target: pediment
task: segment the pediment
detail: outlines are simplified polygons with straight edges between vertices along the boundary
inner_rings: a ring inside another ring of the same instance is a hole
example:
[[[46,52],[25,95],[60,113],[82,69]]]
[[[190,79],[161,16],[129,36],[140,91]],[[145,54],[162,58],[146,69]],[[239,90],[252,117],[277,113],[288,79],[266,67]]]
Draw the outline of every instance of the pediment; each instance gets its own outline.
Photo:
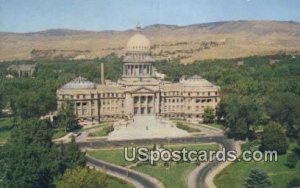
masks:
[[[147,87],[140,87],[138,88],[137,88],[131,91],[133,93],[153,93],[156,91],[152,89]]]

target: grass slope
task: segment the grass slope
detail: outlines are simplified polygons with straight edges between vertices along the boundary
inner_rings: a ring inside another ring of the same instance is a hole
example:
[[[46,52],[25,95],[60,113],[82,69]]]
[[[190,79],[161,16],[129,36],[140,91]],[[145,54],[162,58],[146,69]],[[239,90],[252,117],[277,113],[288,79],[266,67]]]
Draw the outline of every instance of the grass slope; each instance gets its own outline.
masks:
[[[287,154],[278,157],[278,162],[253,162],[255,161],[247,162],[234,162],[224,170],[216,177],[214,181],[217,187],[228,188],[239,188],[244,186],[244,181],[253,167],[258,167],[266,171],[273,181],[272,186],[274,188],[281,188],[286,187],[288,182],[292,179],[296,177],[300,178],[300,163],[298,163],[297,167],[292,169],[289,168],[285,165],[286,161]],[[292,149],[296,146],[291,143],[288,152],[292,152]]]
[[[139,165],[133,168],[135,170],[140,171],[156,178],[160,180],[164,184],[166,188],[182,188],[186,187],[186,178],[190,171],[196,168],[196,163],[170,163],[170,166],[165,166],[159,162],[156,166],[152,166],[148,164]],[[89,151],[88,154],[96,158],[109,162],[123,166],[133,164],[125,161],[124,156],[124,148],[110,148],[108,149],[102,149]],[[179,150],[185,147],[188,150],[217,150],[219,145],[213,144],[176,144],[174,145],[166,145],[163,147],[170,149],[177,149]],[[153,146],[149,146],[150,149]]]

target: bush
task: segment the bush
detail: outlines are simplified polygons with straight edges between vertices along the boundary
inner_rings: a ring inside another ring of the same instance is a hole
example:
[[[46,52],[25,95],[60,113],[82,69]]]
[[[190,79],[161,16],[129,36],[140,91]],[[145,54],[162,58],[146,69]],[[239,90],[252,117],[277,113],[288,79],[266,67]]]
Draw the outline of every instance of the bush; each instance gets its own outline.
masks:
[[[259,168],[252,168],[249,175],[245,180],[245,187],[248,188],[257,188],[261,187],[262,188],[266,188],[271,187],[271,183],[272,183],[271,179],[264,170],[263,170]]]
[[[186,125],[180,122],[179,121],[176,125],[177,128],[185,130],[189,132],[190,131],[190,127],[189,127]]]
[[[290,153],[292,154],[288,154],[287,157],[286,166],[288,166],[290,168],[295,168],[297,166],[298,160],[298,155],[294,153]]]
[[[215,117],[215,113],[213,108],[209,107],[208,107],[204,109],[203,120],[204,123],[214,123]]]
[[[300,187],[300,182],[299,178],[294,178],[288,182],[287,187],[290,188]]]
[[[108,135],[110,132],[114,131],[114,127],[111,125],[112,126],[105,127],[103,128],[105,132],[105,135]]]

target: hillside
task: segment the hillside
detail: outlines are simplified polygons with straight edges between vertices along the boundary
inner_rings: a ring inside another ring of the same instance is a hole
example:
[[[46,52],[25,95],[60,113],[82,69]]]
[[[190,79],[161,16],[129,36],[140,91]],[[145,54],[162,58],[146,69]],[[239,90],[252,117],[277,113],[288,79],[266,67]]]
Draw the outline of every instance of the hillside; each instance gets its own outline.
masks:
[[[143,29],[143,33],[151,40],[153,55],[158,59],[180,58],[185,63],[189,63],[199,59],[235,58],[253,55],[267,55],[281,52],[292,53],[300,53],[300,24],[296,22],[262,21],[230,21],[226,22],[217,22],[184,26],[166,25],[154,25],[148,26]],[[113,52],[120,55],[124,54],[124,48],[129,38],[134,34],[135,30],[117,31],[101,31],[97,32],[62,29],[54,29],[39,32],[27,33],[0,33],[0,60],[32,59],[43,58],[58,59],[62,58],[71,59],[80,59],[100,57]]]

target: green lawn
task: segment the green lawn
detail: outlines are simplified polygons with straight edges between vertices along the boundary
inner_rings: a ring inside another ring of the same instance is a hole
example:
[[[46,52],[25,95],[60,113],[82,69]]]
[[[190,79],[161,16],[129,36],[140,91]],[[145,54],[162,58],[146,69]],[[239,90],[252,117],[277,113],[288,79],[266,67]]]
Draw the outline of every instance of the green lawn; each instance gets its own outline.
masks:
[[[133,168],[135,170],[143,172],[160,180],[164,184],[166,188],[182,188],[186,187],[186,178],[189,172],[195,168],[196,168],[196,163],[177,163],[171,162],[169,166],[165,166],[160,161],[156,166],[152,166],[148,164],[144,163]],[[105,149],[88,151],[88,154],[96,158],[113,163],[123,166],[133,164],[129,162],[126,162],[124,158],[124,148],[113,148],[115,149],[109,148],[111,149]],[[174,145],[166,145],[163,147],[170,149],[182,149],[184,146],[188,150],[218,150],[218,144],[176,144]],[[150,145],[149,148],[153,148]]]
[[[223,130],[224,130],[227,128],[225,127],[221,124],[215,123],[211,123],[213,124],[207,124],[205,125],[209,126]]]
[[[2,117],[4,118],[0,118],[0,144],[6,142],[7,140],[10,136],[11,129],[13,128],[13,118],[9,117]]]
[[[282,155],[278,157],[278,162],[253,162],[255,161],[247,162],[234,162],[219,174],[214,180],[217,187],[230,188],[238,188],[243,187],[244,183],[244,179],[248,176],[251,168],[256,167],[263,168],[261,169],[265,170],[272,179],[273,182],[272,187],[277,188],[281,188],[286,187],[287,183],[292,179],[296,177],[300,178],[300,161],[295,169],[291,169],[285,166],[286,160],[287,155]],[[291,152],[295,145],[290,143],[289,151],[287,152]]]
[[[111,176],[109,176],[107,180],[107,188],[133,188],[134,186],[130,184],[125,181],[121,180]]]
[[[201,130],[188,126],[188,123],[185,121],[173,119],[173,121],[176,125],[177,128],[184,130],[188,132],[201,132]]]
[[[106,125],[101,128],[100,128],[94,132],[88,134],[90,135],[87,136],[94,137],[101,137],[106,136],[111,132],[113,131],[113,126],[109,124],[106,124]]]
[[[179,163],[177,164],[172,164],[169,166],[154,166],[146,165],[138,166],[134,168],[135,170],[140,171],[144,173],[154,177],[161,181],[165,186],[167,188],[183,188],[187,187],[186,182],[187,175],[194,169],[197,167],[195,163]]]
[[[57,128],[53,130],[53,134],[52,138],[55,139],[60,138],[64,136],[70,132],[66,132],[64,128]]]
[[[106,149],[92,150],[88,151],[88,154],[97,159],[99,159],[112,163],[123,166],[126,166],[132,164],[132,162],[129,162],[124,159],[124,149],[122,148],[113,148],[115,149],[108,148],[110,149]]]

